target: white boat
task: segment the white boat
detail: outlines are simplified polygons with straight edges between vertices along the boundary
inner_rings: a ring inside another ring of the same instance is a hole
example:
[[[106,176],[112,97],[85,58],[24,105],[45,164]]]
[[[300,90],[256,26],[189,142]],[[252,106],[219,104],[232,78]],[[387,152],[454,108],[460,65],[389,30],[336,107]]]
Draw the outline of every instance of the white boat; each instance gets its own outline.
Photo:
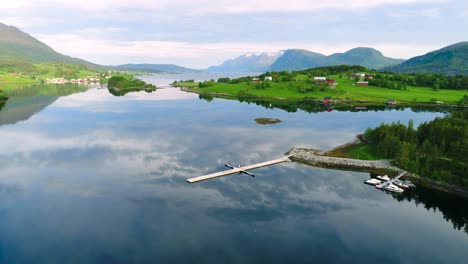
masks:
[[[378,178],[378,179],[385,182],[388,181],[390,181],[390,179],[387,175],[381,176],[380,175],[376,177]]]
[[[372,179],[365,180],[364,183],[375,186],[376,185],[380,184],[383,182],[379,180],[374,178],[370,178]]]
[[[387,183],[383,186],[383,190],[384,188],[385,190],[397,193],[402,193],[404,190],[395,185],[391,183]]]
[[[407,190],[415,187],[414,184],[413,184],[410,182],[398,180],[397,180],[393,183],[397,186],[404,189],[408,189]]]

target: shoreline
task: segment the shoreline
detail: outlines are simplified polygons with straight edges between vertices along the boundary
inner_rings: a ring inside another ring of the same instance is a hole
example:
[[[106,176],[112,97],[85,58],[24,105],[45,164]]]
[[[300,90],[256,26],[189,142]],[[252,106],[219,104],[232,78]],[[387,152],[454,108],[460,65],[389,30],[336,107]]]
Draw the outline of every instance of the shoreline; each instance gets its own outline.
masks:
[[[326,153],[319,150],[300,148],[293,148],[284,154],[286,155],[291,155],[290,160],[311,166],[331,169],[346,170],[382,174],[386,174],[390,176],[395,176],[400,173],[407,172],[403,177],[408,178],[421,185],[463,197],[468,198],[468,191],[460,187],[442,182],[437,181],[408,172],[402,169],[390,164],[390,160],[365,160],[328,156]]]
[[[337,106],[359,107],[364,106],[379,106],[383,105],[391,107],[436,107],[459,108],[468,108],[468,105],[460,105],[443,103],[425,102],[408,102],[404,101],[399,103],[393,104],[388,104],[384,102],[380,101],[358,100],[331,100],[326,103],[329,104],[334,104]],[[289,98],[277,97],[257,96],[249,94],[242,95],[238,95],[225,93],[219,93],[207,92],[191,89],[190,87],[172,86],[186,92],[215,97],[220,98],[244,99],[259,100],[266,100],[279,101],[286,102],[284,101],[299,102],[313,102],[317,104],[324,104],[323,100],[320,99],[304,97],[305,98]]]

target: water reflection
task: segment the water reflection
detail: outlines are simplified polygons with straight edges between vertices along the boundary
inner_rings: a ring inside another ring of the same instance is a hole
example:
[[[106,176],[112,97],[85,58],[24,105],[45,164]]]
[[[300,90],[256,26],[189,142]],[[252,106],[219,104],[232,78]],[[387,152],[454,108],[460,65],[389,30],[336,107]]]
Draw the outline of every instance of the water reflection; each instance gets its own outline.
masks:
[[[427,211],[437,211],[441,212],[445,220],[452,223],[454,228],[458,230],[462,230],[468,235],[468,206],[467,208],[468,200],[465,198],[461,198],[454,195],[450,195],[437,191],[435,191],[421,186],[410,192],[406,192],[402,195],[395,195],[394,198],[400,202],[406,201],[409,202],[414,202],[417,206],[422,205]]]
[[[72,84],[62,85],[42,84],[40,85],[34,85],[26,87],[19,87],[15,89],[7,90],[3,93],[9,97],[3,108],[0,104],[0,125],[12,124],[29,119],[30,117],[39,112],[56,101],[60,97],[69,95],[74,93],[86,91],[87,86],[71,85]]]
[[[154,93],[130,93],[122,97],[114,97],[104,89],[92,89],[85,92],[59,98],[32,118],[14,125],[0,127],[0,263],[151,263],[160,262],[177,263],[200,262],[235,263],[257,262],[278,263],[309,263],[312,258],[319,262],[342,262],[351,263],[374,262],[394,263],[403,261],[427,263],[446,262],[461,263],[467,256],[464,249],[468,244],[468,236],[452,227],[439,212],[433,213],[416,206],[415,200],[397,204],[393,197],[361,183],[369,176],[363,173],[321,169],[290,163],[255,170],[257,177],[236,175],[192,185],[185,183],[187,178],[224,169],[224,163],[254,163],[279,157],[293,146],[300,147],[330,148],[353,140],[357,133],[382,122],[413,119],[416,125],[443,113],[415,113],[410,110],[378,112],[339,112],[310,114],[304,111],[294,113],[226,100],[216,99],[208,103],[194,95],[171,89],[162,89]],[[271,126],[258,126],[253,119],[263,116],[279,118],[284,122]]]

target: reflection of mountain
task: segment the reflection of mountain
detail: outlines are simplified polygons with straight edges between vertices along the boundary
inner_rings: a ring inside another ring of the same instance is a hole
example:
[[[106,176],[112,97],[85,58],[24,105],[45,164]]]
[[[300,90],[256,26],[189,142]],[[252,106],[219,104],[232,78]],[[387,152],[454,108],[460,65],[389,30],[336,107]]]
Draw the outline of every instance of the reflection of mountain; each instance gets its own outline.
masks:
[[[445,193],[446,192],[437,191],[420,186],[413,191],[407,192],[401,195],[392,196],[399,201],[414,201],[416,205],[422,204],[427,211],[440,211],[446,221],[452,223],[455,229],[460,230],[464,230],[468,235],[468,208],[467,206],[468,200],[457,196]]]
[[[34,86],[26,87],[8,91],[5,91],[5,95],[10,97],[2,109],[0,105],[0,125],[10,124],[14,124],[20,121],[28,120],[28,119],[54,102],[60,97],[83,91],[88,88],[84,86],[70,85],[36,85]]]
[[[4,107],[0,112],[0,125],[10,124],[14,124],[20,121],[23,121],[28,119],[35,114],[39,112],[46,107],[54,102],[59,97],[39,95],[33,95],[35,96],[14,97],[10,98],[7,102]]]

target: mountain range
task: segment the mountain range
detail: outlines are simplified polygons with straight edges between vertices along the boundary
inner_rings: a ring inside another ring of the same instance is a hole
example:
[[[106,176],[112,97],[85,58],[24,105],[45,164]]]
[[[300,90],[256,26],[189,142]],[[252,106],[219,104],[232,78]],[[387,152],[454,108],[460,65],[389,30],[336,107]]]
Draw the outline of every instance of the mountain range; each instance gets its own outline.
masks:
[[[345,64],[350,65],[361,65],[373,69],[377,69],[398,64],[404,61],[402,60],[389,58],[382,55],[382,53],[372,48],[356,48],[343,53],[336,53],[329,56],[314,52],[302,49],[289,49],[285,51],[281,51],[274,53],[263,53],[259,55],[248,53],[237,58],[226,61],[221,65],[208,68],[208,71],[215,72],[258,72],[271,71],[294,70],[299,70],[317,67],[337,65]]]
[[[345,64],[348,65],[360,65],[372,69],[379,69],[384,67],[398,64],[404,61],[402,60],[389,58],[384,56],[381,52],[371,48],[358,47],[350,50],[344,53],[336,53],[328,56],[318,53],[312,52],[305,50],[296,50],[298,49],[287,50],[284,55],[279,58],[272,64],[269,70],[273,71],[288,70],[299,70],[316,67],[339,65]]]
[[[468,42],[461,42],[405,61],[386,57],[379,51],[372,48],[358,47],[342,53],[337,53],[327,56],[322,54],[301,49],[291,49],[270,53],[263,53],[259,55],[248,53],[236,58],[227,60],[220,65],[210,67],[203,71],[214,72],[258,72],[288,70],[298,70],[316,67],[346,64],[351,65],[361,65],[368,68],[388,71],[425,73],[429,72],[445,74],[468,74]],[[184,73],[201,71],[170,64],[127,64],[116,66],[103,66],[80,59],[60,54],[47,45],[15,27],[0,23],[0,65],[20,65],[27,68],[36,63],[59,62],[82,65],[92,69],[99,70],[111,68],[134,71]]]
[[[184,67],[173,64],[125,64],[112,67],[119,70],[136,71],[154,73],[194,73],[199,72],[202,70],[198,70]]]
[[[267,71],[270,67],[277,59],[283,55],[284,51],[277,51],[279,52],[268,53],[264,53],[257,55],[250,53],[245,54],[236,58],[227,60],[220,65],[216,66],[209,67],[206,71],[211,72],[262,72]]]

